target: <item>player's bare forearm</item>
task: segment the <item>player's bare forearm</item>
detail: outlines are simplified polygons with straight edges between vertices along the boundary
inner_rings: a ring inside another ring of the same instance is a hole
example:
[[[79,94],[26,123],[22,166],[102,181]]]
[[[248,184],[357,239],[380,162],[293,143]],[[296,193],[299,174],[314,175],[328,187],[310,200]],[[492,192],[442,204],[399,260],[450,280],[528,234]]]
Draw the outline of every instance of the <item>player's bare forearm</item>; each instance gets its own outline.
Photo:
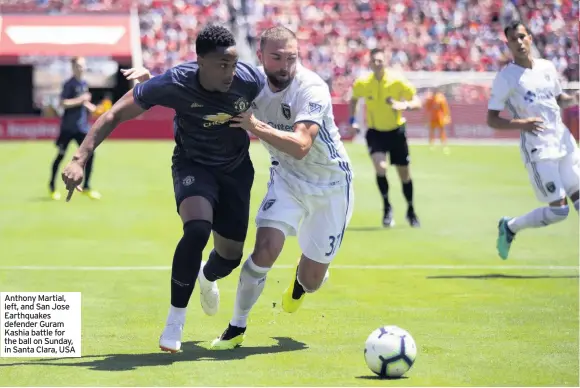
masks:
[[[81,145],[76,152],[73,159],[83,166],[94,151],[113,131],[120,123],[130,120],[142,114],[145,110],[136,104],[133,97],[133,91],[131,90],[113,105],[111,109],[99,117],[90,129]]]
[[[277,130],[265,123],[258,120],[256,120],[254,127],[251,131],[254,135],[281,151],[299,160],[305,157],[308,153],[312,145],[313,141],[311,136],[303,131],[293,132],[286,132]],[[302,122],[296,125],[304,125]]]
[[[503,118],[499,116],[499,112],[493,111],[488,112],[487,121],[488,126],[494,129],[503,130],[521,130],[524,126],[528,120],[520,119],[509,119]]]
[[[62,100],[61,104],[63,108],[71,108],[80,106],[84,104],[85,100],[83,96],[80,96],[75,98],[67,99]]]

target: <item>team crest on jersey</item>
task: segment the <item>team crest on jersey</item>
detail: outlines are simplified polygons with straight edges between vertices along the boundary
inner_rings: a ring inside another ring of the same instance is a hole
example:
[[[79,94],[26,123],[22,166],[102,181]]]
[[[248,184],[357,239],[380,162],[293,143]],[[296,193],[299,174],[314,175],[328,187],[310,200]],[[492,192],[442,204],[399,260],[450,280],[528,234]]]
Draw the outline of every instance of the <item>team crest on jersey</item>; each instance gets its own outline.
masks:
[[[284,103],[282,103],[281,106],[282,113],[284,117],[288,120],[290,120],[291,116],[291,110],[289,105]]]
[[[263,211],[267,211],[268,209],[272,207],[276,200],[274,199],[268,199],[264,204],[262,208]]]
[[[239,99],[234,102],[234,109],[238,112],[243,112],[247,110],[249,108],[250,104],[244,97],[240,97]]]
[[[319,104],[310,102],[308,108],[308,112],[309,114],[316,113],[320,113],[322,108],[323,107]]]
[[[554,193],[556,189],[555,183],[553,182],[550,182],[546,183],[546,188],[550,193]]]

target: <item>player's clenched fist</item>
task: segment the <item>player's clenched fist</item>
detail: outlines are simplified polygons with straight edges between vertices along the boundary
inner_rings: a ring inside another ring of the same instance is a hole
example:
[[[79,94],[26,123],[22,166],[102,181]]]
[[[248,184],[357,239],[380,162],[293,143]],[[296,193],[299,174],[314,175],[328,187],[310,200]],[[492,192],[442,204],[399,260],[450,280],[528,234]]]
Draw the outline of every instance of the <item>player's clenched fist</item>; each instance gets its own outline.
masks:
[[[79,185],[82,183],[84,176],[84,168],[79,162],[72,160],[74,161],[69,162],[62,173],[62,179],[66,187],[68,194],[66,199],[67,203],[70,200],[75,189],[79,191],[83,191],[82,190]]]

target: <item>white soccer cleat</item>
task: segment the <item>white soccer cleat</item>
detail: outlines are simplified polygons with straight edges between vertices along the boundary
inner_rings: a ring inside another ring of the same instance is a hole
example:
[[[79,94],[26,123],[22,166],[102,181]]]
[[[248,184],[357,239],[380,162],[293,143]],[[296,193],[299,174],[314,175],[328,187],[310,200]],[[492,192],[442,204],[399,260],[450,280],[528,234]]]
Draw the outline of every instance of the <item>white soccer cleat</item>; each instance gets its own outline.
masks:
[[[206,315],[212,316],[216,314],[219,308],[220,299],[219,290],[217,283],[217,281],[211,282],[205,278],[203,273],[203,269],[206,263],[207,262],[203,261],[199,272],[198,277],[200,296],[200,300],[201,306]]]
[[[183,330],[184,324],[180,322],[175,321],[170,323],[167,323],[160,337],[159,342],[159,346],[162,351],[166,351],[168,352],[175,353],[179,351],[181,347],[181,341]]]

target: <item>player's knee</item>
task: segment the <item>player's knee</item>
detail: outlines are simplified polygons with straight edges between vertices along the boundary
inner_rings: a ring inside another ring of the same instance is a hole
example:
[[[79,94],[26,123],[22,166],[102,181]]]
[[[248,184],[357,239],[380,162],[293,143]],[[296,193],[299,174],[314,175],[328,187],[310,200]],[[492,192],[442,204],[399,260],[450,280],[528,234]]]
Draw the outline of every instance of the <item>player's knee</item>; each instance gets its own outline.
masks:
[[[552,224],[563,221],[568,217],[569,213],[569,208],[568,204],[563,206],[550,206],[548,211],[546,212],[545,219],[547,224]]]
[[[211,231],[212,226],[210,222],[205,220],[192,220],[185,223],[183,227],[183,238],[187,240],[190,243],[188,244],[191,250],[203,250],[208,242]]]
[[[257,238],[254,249],[252,256],[254,263],[262,267],[270,267],[273,265],[280,253],[282,248],[279,239],[272,236],[258,236],[258,240]]]

